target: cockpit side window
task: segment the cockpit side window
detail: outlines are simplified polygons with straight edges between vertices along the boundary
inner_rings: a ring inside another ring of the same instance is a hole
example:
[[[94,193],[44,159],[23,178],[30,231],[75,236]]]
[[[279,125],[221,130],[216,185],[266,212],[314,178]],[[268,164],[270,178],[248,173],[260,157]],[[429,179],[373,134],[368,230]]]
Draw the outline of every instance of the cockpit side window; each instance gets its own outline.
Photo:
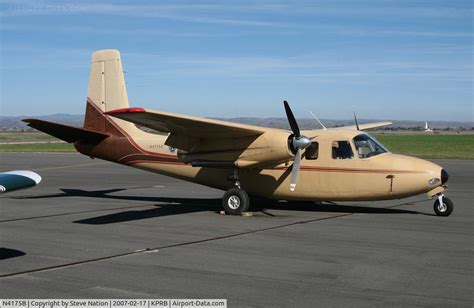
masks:
[[[308,160],[314,160],[318,158],[319,150],[319,143],[315,141],[313,141],[310,146],[306,149],[305,154],[305,158]]]
[[[374,138],[366,134],[361,134],[354,137],[353,141],[358,154],[359,158],[367,158],[388,152],[388,150],[384,147]]]
[[[353,152],[350,144],[349,141],[334,141],[332,145],[332,158],[335,159],[352,159],[353,157]]]

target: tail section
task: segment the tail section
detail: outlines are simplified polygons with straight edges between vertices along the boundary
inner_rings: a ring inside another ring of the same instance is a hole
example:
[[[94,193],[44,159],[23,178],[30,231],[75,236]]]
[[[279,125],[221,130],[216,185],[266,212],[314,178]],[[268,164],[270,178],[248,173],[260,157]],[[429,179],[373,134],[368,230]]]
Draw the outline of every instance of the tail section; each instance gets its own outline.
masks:
[[[107,115],[106,112],[124,108],[129,108],[129,104],[119,51],[115,50],[96,51],[92,56],[86,111],[83,129],[52,122],[35,119],[25,119],[29,126],[68,142],[74,143],[75,148],[82,154],[124,164],[134,165],[137,161],[161,160],[165,159],[176,162],[176,155],[167,152],[168,148],[163,144],[168,136],[147,133],[139,129],[133,123]]]
[[[120,54],[118,50],[101,50],[93,53],[91,62],[87,104],[84,126],[85,129],[106,133],[113,133],[112,125],[111,121],[129,134],[137,133],[141,132],[135,125],[129,122],[117,119],[106,118],[103,114],[105,112],[122,108],[129,108],[129,103],[122,66]]]

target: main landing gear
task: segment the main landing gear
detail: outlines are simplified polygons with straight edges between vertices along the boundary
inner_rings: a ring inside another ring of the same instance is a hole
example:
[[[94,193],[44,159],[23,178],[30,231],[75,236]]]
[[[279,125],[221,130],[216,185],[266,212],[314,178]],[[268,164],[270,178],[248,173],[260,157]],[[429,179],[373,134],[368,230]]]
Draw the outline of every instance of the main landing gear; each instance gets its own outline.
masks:
[[[442,194],[440,194],[434,203],[434,210],[436,214],[436,215],[445,217],[450,215],[453,212],[454,206],[451,200],[446,197]]]
[[[226,214],[231,215],[240,215],[244,212],[248,211],[250,203],[249,195],[241,188],[239,178],[238,170],[234,169],[233,175],[229,176],[229,180],[233,181],[235,186],[226,191],[223,197],[222,202],[223,207]]]

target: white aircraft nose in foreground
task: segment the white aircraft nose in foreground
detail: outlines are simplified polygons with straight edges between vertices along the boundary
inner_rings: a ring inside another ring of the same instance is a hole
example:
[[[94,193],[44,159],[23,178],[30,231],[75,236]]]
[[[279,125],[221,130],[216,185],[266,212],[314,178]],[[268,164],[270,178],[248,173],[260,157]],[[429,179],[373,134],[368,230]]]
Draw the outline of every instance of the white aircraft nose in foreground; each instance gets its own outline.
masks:
[[[19,170],[17,171],[12,171],[0,173],[0,193],[10,192],[11,191],[33,187],[41,182],[41,176],[34,172],[25,170]]]

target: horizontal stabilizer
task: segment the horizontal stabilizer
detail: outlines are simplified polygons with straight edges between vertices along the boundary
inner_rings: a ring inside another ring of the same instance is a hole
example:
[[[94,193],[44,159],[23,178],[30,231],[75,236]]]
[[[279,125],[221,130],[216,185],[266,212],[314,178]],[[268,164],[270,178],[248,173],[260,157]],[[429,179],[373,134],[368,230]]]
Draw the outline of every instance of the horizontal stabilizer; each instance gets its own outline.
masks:
[[[27,123],[31,127],[65,141],[71,143],[81,140],[91,141],[89,142],[99,141],[108,137],[110,135],[90,130],[69,126],[62,124],[47,121],[35,119],[24,119],[23,121]]]

